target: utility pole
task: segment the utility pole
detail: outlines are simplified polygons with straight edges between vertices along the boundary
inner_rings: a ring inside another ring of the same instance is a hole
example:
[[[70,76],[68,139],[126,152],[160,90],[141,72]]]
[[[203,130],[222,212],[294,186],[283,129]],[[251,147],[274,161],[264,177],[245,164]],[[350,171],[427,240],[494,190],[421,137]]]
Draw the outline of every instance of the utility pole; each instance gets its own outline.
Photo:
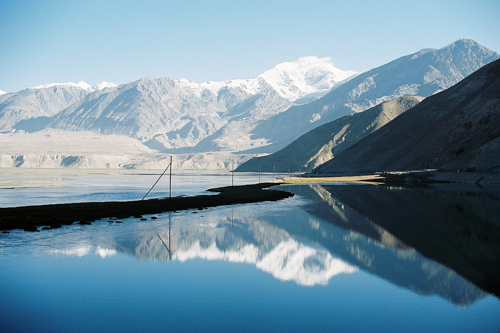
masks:
[[[170,157],[170,172],[169,189],[169,201],[171,202],[172,186],[172,154]]]

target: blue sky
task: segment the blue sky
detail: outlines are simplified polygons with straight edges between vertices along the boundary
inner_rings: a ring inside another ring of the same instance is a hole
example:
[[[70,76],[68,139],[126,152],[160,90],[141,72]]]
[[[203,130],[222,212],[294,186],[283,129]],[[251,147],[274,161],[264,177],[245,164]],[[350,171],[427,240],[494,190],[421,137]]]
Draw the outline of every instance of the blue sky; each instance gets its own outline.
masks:
[[[445,0],[391,1],[358,0],[340,1],[328,0],[254,1],[128,0],[117,1],[97,0],[15,0],[0,0],[0,90],[12,92],[40,84],[83,80],[90,84],[108,81],[120,84],[146,77],[160,77],[185,78],[197,82],[254,77],[281,62],[295,60],[302,56],[330,57],[339,69],[365,71],[424,48],[441,48],[464,36],[500,53],[500,0],[452,1]]]

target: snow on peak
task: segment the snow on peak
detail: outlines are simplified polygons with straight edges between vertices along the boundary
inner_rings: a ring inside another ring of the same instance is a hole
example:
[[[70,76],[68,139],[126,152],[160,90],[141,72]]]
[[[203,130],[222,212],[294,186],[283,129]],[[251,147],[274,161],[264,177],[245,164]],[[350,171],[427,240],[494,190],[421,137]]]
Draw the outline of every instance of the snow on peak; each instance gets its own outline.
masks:
[[[102,82],[92,86],[92,89],[95,90],[101,90],[107,88],[113,88],[119,86],[116,84],[111,82],[105,81]]]
[[[2,90],[0,90],[0,95],[2,95],[6,94],[6,92]]]
[[[95,85],[91,85],[83,81],[79,81],[78,83],[71,82],[63,83],[54,83],[39,85],[28,89],[44,89],[54,87],[75,87],[92,92],[92,91],[101,90],[105,88],[114,87],[118,86],[116,84],[105,81],[102,82]]]
[[[315,56],[302,57],[292,62],[285,62],[281,63],[252,79],[240,79],[221,81],[208,81],[200,84],[184,79],[178,81],[181,86],[187,87],[200,94],[206,89],[216,94],[224,87],[240,89],[251,95],[267,92],[272,89],[282,97],[291,101],[294,101],[309,94],[329,91],[338,83],[352,76],[359,74],[358,72],[341,70],[335,67],[330,57],[319,58]]]
[[[293,281],[300,285],[309,286],[320,285],[326,285],[331,278],[339,274],[356,272],[357,268],[348,264],[337,258],[335,258],[325,249],[319,246],[311,246],[300,243],[294,239],[288,239],[278,243],[270,252],[264,252],[256,246],[252,244],[248,244],[237,249],[220,249],[214,242],[207,246],[202,246],[200,242],[196,241],[188,249],[178,250],[173,254],[173,259],[183,262],[190,259],[199,258],[207,260],[223,260],[231,262],[246,263],[254,264],[258,268],[270,274],[277,279],[284,281]]]
[[[86,90],[90,90],[92,86],[83,81],[79,81],[78,83],[71,82],[63,83],[56,83],[44,84],[36,86],[29,88],[30,89],[44,89],[59,86],[73,87],[77,87]]]
[[[315,56],[309,56],[307,57],[302,57],[293,62],[285,62],[277,65],[273,68],[259,75],[258,78],[265,81],[279,93],[282,97],[293,100],[300,98],[308,94],[327,91],[331,90],[335,84],[359,73],[352,71],[344,71],[336,68],[329,57],[319,58]]]

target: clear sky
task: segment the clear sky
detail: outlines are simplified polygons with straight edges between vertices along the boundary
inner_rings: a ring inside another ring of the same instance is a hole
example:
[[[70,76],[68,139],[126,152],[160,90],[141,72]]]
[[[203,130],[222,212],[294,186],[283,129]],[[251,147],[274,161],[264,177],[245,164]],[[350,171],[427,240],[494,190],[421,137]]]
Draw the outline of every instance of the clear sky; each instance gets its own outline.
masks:
[[[171,77],[175,79],[185,78],[198,82],[254,77],[279,63],[311,55],[331,58],[336,67],[345,70],[365,71],[424,48],[441,48],[464,36],[500,53],[500,0],[420,0],[416,1],[350,0],[298,0],[284,1],[262,0],[231,1],[227,0],[120,0],[0,0],[0,89],[9,92],[47,83],[84,81],[92,85],[105,80],[119,84],[126,83],[145,77]]]

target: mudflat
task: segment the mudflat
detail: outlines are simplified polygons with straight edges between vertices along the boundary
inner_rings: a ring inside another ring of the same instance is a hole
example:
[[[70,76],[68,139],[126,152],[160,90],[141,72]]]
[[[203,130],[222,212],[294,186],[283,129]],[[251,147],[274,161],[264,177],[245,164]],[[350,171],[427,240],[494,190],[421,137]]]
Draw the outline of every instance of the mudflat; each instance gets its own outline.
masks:
[[[219,187],[221,188],[208,189],[209,192],[219,192],[215,195],[201,195],[189,197],[178,197],[131,201],[86,202],[82,203],[53,204],[0,208],[0,229],[4,232],[14,229],[22,229],[26,231],[39,231],[40,226],[44,229],[58,228],[64,225],[70,225],[76,222],[80,224],[89,224],[94,221],[108,218],[113,221],[130,217],[141,217],[146,214],[157,214],[169,211],[206,208],[226,205],[281,200],[292,196],[295,194],[279,190],[269,189],[269,187],[280,185],[275,183],[260,183],[250,185]]]

